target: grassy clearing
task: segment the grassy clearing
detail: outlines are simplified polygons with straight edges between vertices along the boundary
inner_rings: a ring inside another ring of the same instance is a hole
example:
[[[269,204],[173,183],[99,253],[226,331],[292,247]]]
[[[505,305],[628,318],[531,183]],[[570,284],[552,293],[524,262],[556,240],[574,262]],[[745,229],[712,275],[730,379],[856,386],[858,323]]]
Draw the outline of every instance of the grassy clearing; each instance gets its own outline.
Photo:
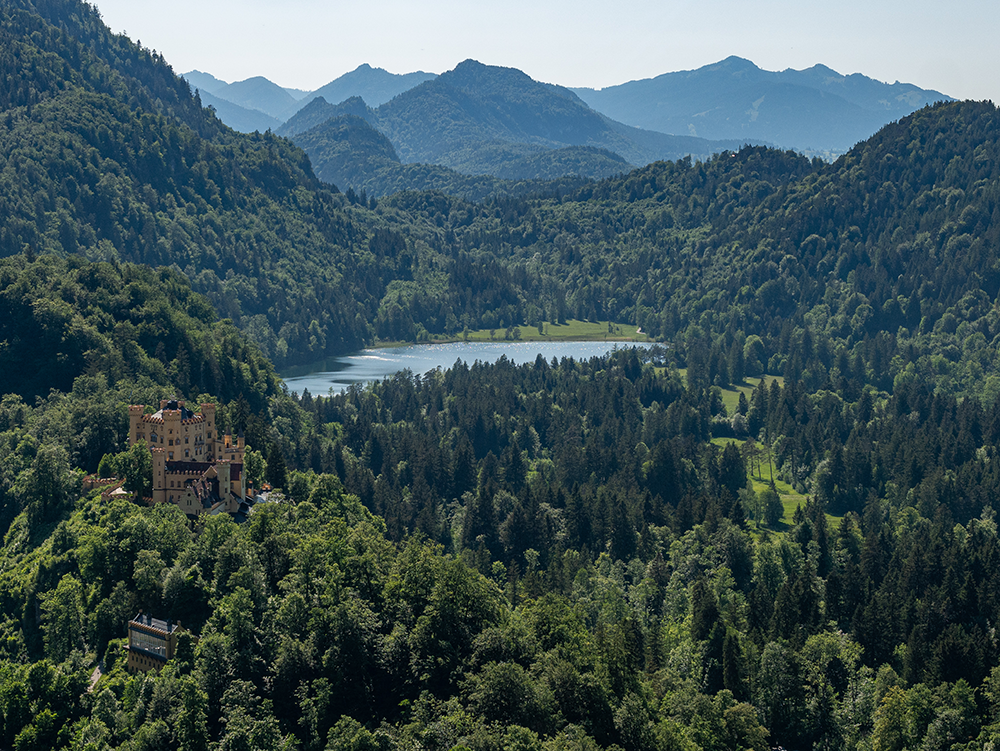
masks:
[[[456,335],[432,335],[428,342],[439,343],[466,341],[598,341],[650,342],[650,338],[639,332],[635,325],[604,321],[594,322],[571,319],[564,324],[544,321],[541,334],[537,327],[523,325],[507,328],[472,330]]]
[[[748,377],[744,379],[743,383],[727,388],[722,389],[722,399],[728,414],[730,415],[734,414],[738,406],[740,392],[745,394],[749,403],[753,391],[762,379],[766,380],[768,387],[773,380],[778,382],[779,386],[784,387],[783,376],[766,375],[762,377]],[[687,372],[686,368],[682,368],[678,370],[686,386],[686,378]]]
[[[784,512],[778,527],[779,531],[786,531],[791,528],[796,507],[805,506],[807,496],[798,492],[787,483],[774,477],[774,486],[783,504]],[[744,393],[749,403],[753,391],[762,378],[746,378],[744,383],[722,391],[723,402],[729,415],[734,414],[738,406],[740,392]],[[755,492],[759,492],[769,486],[769,469],[765,462],[758,475],[750,476]],[[711,442],[723,448],[727,443],[734,443],[741,447],[745,440],[730,438],[713,438]],[[843,517],[827,513],[826,518],[832,529],[839,525]],[[780,387],[784,386],[783,378],[779,376],[764,375],[768,387],[772,381],[777,381]]]
[[[791,527],[795,511],[798,506],[805,506],[806,500],[806,496],[798,492],[787,483],[775,478],[774,485],[782,502],[784,510],[780,524]],[[769,487],[769,483],[756,478],[752,478],[753,487],[756,492],[760,492]]]
[[[772,469],[767,466],[765,457],[760,472],[749,476],[754,491],[759,493],[769,487],[771,479],[783,505],[783,514],[776,531],[783,532],[791,528],[796,508],[800,506],[804,507],[808,497],[794,489],[790,484],[779,478],[771,475]],[[740,439],[732,438],[713,438],[711,442],[720,447],[733,443],[740,447],[746,442]],[[831,528],[838,527],[843,517],[827,513],[826,517]]]
[[[743,383],[726,389],[722,389],[722,397],[723,403],[729,415],[733,415],[736,411],[738,406],[740,393],[744,393],[749,403],[753,391],[762,379],[759,377],[747,377]],[[784,387],[783,377],[779,376],[765,375],[763,379],[769,387],[772,381],[778,381],[779,386]]]

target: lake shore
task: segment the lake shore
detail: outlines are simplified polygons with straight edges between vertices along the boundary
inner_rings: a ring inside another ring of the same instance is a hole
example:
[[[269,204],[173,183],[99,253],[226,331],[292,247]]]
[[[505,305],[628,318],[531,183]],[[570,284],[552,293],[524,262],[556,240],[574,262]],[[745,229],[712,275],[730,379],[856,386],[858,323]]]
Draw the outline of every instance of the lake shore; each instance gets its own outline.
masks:
[[[516,326],[504,328],[469,330],[453,335],[429,335],[427,339],[418,341],[376,340],[370,348],[388,348],[412,345],[426,345],[475,342],[513,343],[518,342],[614,342],[650,344],[654,341],[634,325],[602,321],[594,322],[571,319],[562,324],[543,321],[541,333],[536,326]]]
[[[289,389],[300,393],[307,389],[312,394],[326,394],[331,390],[339,392],[353,385],[382,380],[404,370],[420,375],[435,369],[449,369],[459,360],[469,364],[477,361],[492,362],[504,357],[517,364],[532,362],[541,354],[546,360],[567,358],[584,359],[602,355],[618,346],[652,347],[652,342],[609,340],[476,340],[445,342],[404,343],[398,346],[374,346],[343,356],[330,358],[280,374]]]

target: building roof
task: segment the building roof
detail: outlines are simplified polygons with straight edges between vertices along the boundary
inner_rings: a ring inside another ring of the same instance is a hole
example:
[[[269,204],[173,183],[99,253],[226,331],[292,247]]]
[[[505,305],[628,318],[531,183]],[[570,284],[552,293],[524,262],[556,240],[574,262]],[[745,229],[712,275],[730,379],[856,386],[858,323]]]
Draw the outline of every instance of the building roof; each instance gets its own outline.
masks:
[[[187,474],[202,473],[207,471],[218,464],[219,462],[185,461],[181,460],[168,460],[165,464],[165,469],[167,473],[178,473]]]
[[[195,413],[181,404],[176,400],[170,400],[164,408],[156,412],[152,416],[153,418],[162,419],[164,418],[163,412],[167,410],[172,411],[181,411],[181,420],[188,420],[195,417]]]
[[[179,628],[179,624],[171,620],[162,620],[140,612],[129,624],[136,624],[165,632],[169,634],[174,632]]]
[[[231,477],[238,479],[241,475],[243,464],[240,462],[235,462],[221,459],[214,461],[167,460],[165,463],[165,468],[167,472],[174,472],[190,474],[204,472],[212,468],[227,463],[230,467]]]

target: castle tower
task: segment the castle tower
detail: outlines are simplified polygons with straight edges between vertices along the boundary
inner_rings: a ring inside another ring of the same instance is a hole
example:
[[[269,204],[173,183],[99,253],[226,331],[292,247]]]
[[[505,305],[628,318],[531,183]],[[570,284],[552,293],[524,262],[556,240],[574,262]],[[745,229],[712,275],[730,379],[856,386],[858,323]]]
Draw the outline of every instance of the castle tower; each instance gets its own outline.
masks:
[[[201,412],[204,422],[204,445],[206,456],[205,461],[213,461],[217,455],[216,449],[218,436],[215,425],[216,421],[216,404],[205,403],[201,405]]]
[[[129,405],[129,412],[130,427],[129,432],[129,445],[133,445],[139,441],[140,437],[144,432],[143,425],[144,406],[140,405]]]
[[[152,497],[153,503],[163,503],[167,501],[166,456],[166,450],[158,446],[156,447],[151,447],[152,467]]]
[[[245,439],[241,432],[234,440],[232,435],[228,434],[223,437],[221,449],[218,458],[228,460],[235,463],[243,464],[245,449]]]

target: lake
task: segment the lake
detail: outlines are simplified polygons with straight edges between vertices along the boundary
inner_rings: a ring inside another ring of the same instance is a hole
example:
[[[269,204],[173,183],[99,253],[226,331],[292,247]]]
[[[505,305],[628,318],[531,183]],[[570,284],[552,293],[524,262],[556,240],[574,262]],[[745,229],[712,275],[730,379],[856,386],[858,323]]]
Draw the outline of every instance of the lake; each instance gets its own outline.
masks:
[[[323,395],[342,392],[352,385],[381,380],[405,369],[421,375],[436,368],[449,369],[460,359],[470,365],[476,361],[495,362],[502,356],[517,364],[533,362],[540,353],[546,359],[570,357],[579,360],[604,355],[615,347],[637,347],[648,348],[649,344],[626,342],[565,341],[551,342],[461,342],[366,349],[350,355],[329,359],[314,368],[299,368],[282,377],[290,390],[301,394],[306,388],[312,395]]]

